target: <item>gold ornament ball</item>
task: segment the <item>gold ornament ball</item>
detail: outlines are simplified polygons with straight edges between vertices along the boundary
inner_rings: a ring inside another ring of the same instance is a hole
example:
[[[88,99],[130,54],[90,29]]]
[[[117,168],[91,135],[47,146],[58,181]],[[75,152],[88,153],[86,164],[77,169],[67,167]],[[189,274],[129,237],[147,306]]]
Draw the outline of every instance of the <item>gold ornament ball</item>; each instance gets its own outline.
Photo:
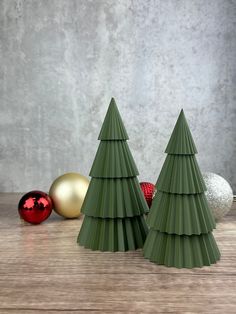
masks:
[[[50,188],[49,194],[53,201],[54,207],[55,212],[65,218],[77,218],[80,216],[82,204],[84,200],[89,184],[89,180],[84,176],[78,173],[66,173],[55,180],[52,184]]]

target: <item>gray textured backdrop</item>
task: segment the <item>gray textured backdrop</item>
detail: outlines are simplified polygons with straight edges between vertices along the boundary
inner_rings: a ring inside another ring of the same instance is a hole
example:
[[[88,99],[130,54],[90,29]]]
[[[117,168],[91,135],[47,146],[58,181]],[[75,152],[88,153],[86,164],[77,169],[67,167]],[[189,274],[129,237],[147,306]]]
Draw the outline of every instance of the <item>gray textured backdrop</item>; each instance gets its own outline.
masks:
[[[88,175],[98,144],[97,137],[111,96],[115,97],[130,138],[129,144],[140,172],[140,180],[156,181],[165,157],[164,151],[180,109],[184,107],[199,153],[197,157],[202,171],[210,171],[218,173],[230,181],[236,192],[236,5],[236,1],[204,0],[193,1],[185,0],[167,1],[95,0],[91,1],[69,0],[0,0],[0,103],[1,109],[0,122],[1,126],[0,139],[0,191],[27,191],[33,189],[48,190],[53,179],[67,171],[76,171]]]

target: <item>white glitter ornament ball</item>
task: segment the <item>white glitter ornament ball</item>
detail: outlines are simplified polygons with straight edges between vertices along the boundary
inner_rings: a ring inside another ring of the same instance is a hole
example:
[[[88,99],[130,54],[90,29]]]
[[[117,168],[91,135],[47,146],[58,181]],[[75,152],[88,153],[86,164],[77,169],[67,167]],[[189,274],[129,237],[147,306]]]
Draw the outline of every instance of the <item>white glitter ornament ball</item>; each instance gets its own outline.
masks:
[[[207,187],[206,196],[209,206],[212,211],[216,221],[219,221],[222,217],[228,213],[231,208],[233,200],[233,193],[232,189],[227,181],[223,178],[215,173],[214,173],[207,172],[203,173],[203,178]]]

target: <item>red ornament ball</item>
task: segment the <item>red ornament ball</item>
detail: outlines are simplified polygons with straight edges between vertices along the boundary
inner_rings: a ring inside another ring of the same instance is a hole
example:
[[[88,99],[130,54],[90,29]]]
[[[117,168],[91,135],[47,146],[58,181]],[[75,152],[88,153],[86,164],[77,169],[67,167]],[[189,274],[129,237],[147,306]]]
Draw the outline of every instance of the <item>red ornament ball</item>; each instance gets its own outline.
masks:
[[[22,219],[27,222],[33,224],[39,224],[45,220],[49,217],[52,211],[53,204],[51,198],[45,193],[41,191],[31,191],[24,195],[19,202],[18,207],[19,214]]]
[[[155,185],[149,182],[141,182],[140,185],[142,190],[147,203],[149,207],[150,208],[152,204],[152,200],[154,196],[154,193],[156,189]]]

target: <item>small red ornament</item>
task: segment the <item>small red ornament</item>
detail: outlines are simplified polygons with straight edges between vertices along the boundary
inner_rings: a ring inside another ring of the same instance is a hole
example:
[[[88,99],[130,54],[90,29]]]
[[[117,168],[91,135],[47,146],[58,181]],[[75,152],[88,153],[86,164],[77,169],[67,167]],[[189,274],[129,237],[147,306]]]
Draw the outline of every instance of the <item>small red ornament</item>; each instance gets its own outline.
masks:
[[[49,217],[52,211],[52,207],[53,207],[51,198],[45,193],[41,191],[31,191],[24,195],[19,202],[18,207],[19,214],[20,216],[23,220],[32,224],[39,224],[45,220]]]
[[[151,207],[153,196],[154,198],[154,193],[156,189],[155,185],[149,182],[141,182],[140,185],[149,208]]]

